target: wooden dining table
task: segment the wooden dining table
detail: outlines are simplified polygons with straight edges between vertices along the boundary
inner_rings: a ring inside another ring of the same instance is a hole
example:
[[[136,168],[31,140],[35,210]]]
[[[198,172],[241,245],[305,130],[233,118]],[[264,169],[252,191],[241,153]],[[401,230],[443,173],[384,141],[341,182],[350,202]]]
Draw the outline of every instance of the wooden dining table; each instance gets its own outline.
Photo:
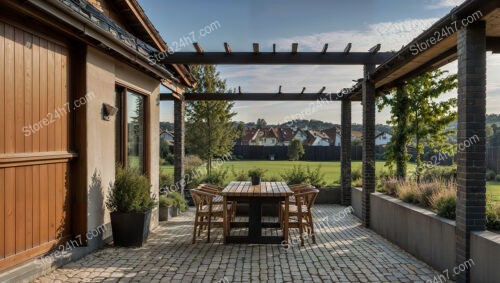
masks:
[[[288,242],[288,217],[289,197],[293,195],[293,190],[292,192],[285,182],[262,182],[258,185],[252,185],[251,182],[241,182],[235,181],[228,184],[222,191],[224,207],[227,207],[228,202],[233,201],[240,203],[246,203],[250,206],[248,210],[249,222],[244,222],[228,221],[228,216],[226,210],[224,210],[224,223],[227,223],[224,229],[224,243],[241,243],[264,244],[278,244],[284,241]],[[285,203],[284,223],[283,227],[277,222],[262,222],[262,204],[267,203],[275,204],[279,210],[281,202]],[[262,236],[262,228],[279,228],[280,226],[283,230],[283,236]],[[248,227],[248,236],[230,236],[231,227]]]

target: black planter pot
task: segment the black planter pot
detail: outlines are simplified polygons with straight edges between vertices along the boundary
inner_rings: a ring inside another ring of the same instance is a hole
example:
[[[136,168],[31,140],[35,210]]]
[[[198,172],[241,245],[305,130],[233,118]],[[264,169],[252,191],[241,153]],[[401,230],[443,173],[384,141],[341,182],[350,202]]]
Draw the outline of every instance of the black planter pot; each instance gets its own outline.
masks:
[[[259,177],[253,176],[252,175],[251,180],[252,185],[259,185],[261,181],[261,178]]]
[[[147,239],[149,235],[149,228],[151,215],[151,211],[142,213],[132,212],[128,213],[118,212],[111,212],[111,222],[113,237],[113,241],[115,246],[131,247],[141,247]]]

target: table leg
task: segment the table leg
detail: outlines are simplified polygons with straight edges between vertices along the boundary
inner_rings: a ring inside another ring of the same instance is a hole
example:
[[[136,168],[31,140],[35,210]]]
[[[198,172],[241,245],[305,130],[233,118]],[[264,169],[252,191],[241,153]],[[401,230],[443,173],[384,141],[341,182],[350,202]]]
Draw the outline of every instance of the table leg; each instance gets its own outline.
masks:
[[[289,196],[286,196],[285,199],[285,211],[283,216],[284,218],[284,229],[283,234],[284,240],[287,244],[288,242],[288,235],[289,209]]]
[[[228,234],[229,228],[228,218],[227,211],[227,198],[225,195],[223,198],[223,241],[224,245],[226,242],[226,238]]]
[[[249,204],[249,228],[248,237],[253,240],[257,241],[261,237],[262,233],[261,209],[261,203],[257,198],[256,200],[252,200]]]

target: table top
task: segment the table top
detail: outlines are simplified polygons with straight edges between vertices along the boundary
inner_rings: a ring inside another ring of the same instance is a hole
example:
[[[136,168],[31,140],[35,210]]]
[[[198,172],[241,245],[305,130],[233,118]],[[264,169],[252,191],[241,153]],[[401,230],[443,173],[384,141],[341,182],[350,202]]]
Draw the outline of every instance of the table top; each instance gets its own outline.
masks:
[[[276,197],[289,196],[293,195],[293,190],[292,192],[285,182],[261,182],[260,185],[251,185],[251,182],[243,182],[233,181],[226,186],[221,193],[224,196],[231,196],[254,197]]]

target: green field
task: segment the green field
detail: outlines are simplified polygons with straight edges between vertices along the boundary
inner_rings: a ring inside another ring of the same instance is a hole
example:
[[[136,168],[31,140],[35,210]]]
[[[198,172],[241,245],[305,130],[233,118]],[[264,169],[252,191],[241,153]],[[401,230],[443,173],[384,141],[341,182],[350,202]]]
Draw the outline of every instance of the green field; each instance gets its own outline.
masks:
[[[268,179],[274,176],[280,179],[280,173],[291,168],[295,165],[308,166],[312,169],[321,166],[321,172],[324,173],[324,178],[328,185],[338,185],[340,178],[340,162],[337,161],[333,162],[321,162],[299,161],[227,161],[220,168],[229,168],[229,172],[226,182],[233,180],[232,172],[232,168],[237,171],[247,171],[255,167],[267,170],[264,179]],[[500,182],[487,182],[487,189],[488,199],[492,199],[496,202],[500,202]],[[385,161],[377,161],[376,166],[376,171],[381,172],[382,170],[387,171],[387,167],[384,167]],[[166,166],[161,166],[161,170],[166,173],[173,174],[173,165],[168,165]],[[352,170],[361,170],[361,161],[352,161]],[[409,164],[409,171],[415,168],[415,164]]]

